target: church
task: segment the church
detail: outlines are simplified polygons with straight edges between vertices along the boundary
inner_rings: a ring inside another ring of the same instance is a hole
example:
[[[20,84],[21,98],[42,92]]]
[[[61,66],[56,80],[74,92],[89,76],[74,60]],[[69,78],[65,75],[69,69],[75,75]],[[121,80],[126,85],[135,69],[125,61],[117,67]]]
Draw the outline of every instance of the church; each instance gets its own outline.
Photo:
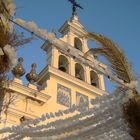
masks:
[[[36,64],[32,64],[30,73],[25,74],[25,70],[22,65],[24,58],[18,58],[18,64],[13,68],[12,72],[14,76],[13,80],[8,81],[8,84],[4,85],[8,92],[6,94],[4,101],[8,106],[2,116],[3,121],[4,119],[3,127],[8,126],[20,124],[24,121],[34,119],[40,116],[44,113],[51,112],[55,112],[59,110],[63,110],[67,108],[71,108],[73,104],[79,106],[84,104],[85,106],[78,111],[84,111],[89,109],[91,105],[90,100],[102,95],[107,94],[105,90],[104,79],[104,75],[99,72],[97,68],[90,67],[85,63],[79,60],[76,56],[82,57],[83,59],[88,59],[92,62],[93,60],[100,64],[101,69],[106,69],[106,65],[98,61],[96,57],[91,55],[86,58],[83,55],[89,50],[88,43],[88,39],[82,36],[86,34],[84,27],[80,22],[77,15],[76,10],[73,9],[72,17],[63,24],[59,30],[63,37],[57,39],[63,44],[67,44],[67,47],[64,46],[62,50],[58,44],[54,45],[51,41],[47,40],[41,47],[42,50],[46,52],[47,61],[45,66],[39,74],[36,74]],[[24,86],[21,78],[22,76],[26,76],[29,84]]]
[[[0,138],[3,140],[19,140],[23,139],[38,140],[121,140],[139,140],[140,136],[139,134],[140,126],[139,118],[140,97],[137,88],[137,80],[132,71],[131,67],[120,48],[112,41],[103,35],[94,33],[87,32],[77,16],[77,8],[83,8],[74,0],[67,0],[72,3],[72,15],[70,19],[65,21],[58,31],[61,33],[61,37],[57,37],[56,32],[47,32],[46,30],[38,28],[34,22],[27,22],[19,18],[15,17],[15,7],[12,0],[2,0],[0,3],[0,60],[0,90],[1,94],[0,99]],[[36,73],[36,64],[32,63],[30,72],[26,73],[23,63],[25,62],[23,57],[16,58],[16,45],[23,44],[30,41],[31,39],[19,40],[18,35],[13,32],[13,25],[15,24],[28,31],[43,40],[44,40],[44,44],[39,48],[46,53],[47,60],[44,68],[39,73]],[[104,78],[105,76],[110,80],[118,84],[114,93],[110,94],[106,92]],[[100,44],[100,48],[91,48],[87,45],[90,39]],[[100,55],[106,56],[105,57],[110,64],[110,67],[100,62],[98,56]],[[6,75],[10,68],[13,78],[11,79],[6,78]],[[22,77],[28,81],[28,84],[24,84]],[[15,64],[16,59],[19,61]]]

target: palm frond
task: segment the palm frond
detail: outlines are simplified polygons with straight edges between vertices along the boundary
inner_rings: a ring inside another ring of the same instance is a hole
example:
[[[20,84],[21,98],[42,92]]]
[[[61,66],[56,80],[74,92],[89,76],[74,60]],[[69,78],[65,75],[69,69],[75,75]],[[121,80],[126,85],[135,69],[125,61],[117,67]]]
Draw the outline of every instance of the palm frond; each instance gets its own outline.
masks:
[[[5,53],[4,48],[8,43],[11,47],[12,47],[16,49],[17,47],[28,43],[32,41],[33,39],[33,37],[27,38],[24,37],[23,34],[15,32],[13,32],[5,31],[4,28],[3,29],[0,25],[0,47],[1,49],[4,54],[2,55],[0,55],[0,74],[5,73],[3,72],[7,72],[9,71],[11,66],[9,65],[10,61],[8,55]]]
[[[113,73],[117,75],[120,79],[127,83],[130,83],[131,81],[135,81],[136,79],[131,70],[131,67],[124,55],[122,50],[112,41],[106,37],[105,36],[93,33],[87,33],[86,36],[88,38],[95,41],[101,45],[103,47],[101,48],[97,48],[91,49],[85,54],[89,54],[93,53],[94,55],[96,54],[105,56],[105,57],[110,63],[111,69]]]
[[[123,105],[123,109],[124,115],[125,120],[127,120],[130,130],[129,132],[132,137],[136,140],[139,140],[140,138],[140,95],[136,94],[137,91],[133,91],[135,92],[133,93],[135,96]]]
[[[23,45],[28,43],[32,41],[33,39],[33,37],[28,38],[24,38],[24,37],[21,33],[11,32],[13,33],[6,31],[6,32],[2,29],[4,28],[0,28],[0,47],[2,48],[6,45],[8,44],[12,46],[13,47],[15,47]]]

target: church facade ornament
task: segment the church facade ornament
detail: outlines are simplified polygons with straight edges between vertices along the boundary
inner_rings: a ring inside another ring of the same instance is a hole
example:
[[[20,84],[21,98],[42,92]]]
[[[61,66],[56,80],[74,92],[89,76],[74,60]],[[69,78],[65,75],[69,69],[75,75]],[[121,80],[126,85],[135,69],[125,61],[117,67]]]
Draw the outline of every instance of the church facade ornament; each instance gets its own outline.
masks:
[[[22,65],[23,61],[23,58],[21,57],[19,58],[18,59],[18,64],[13,68],[12,72],[15,77],[20,79],[20,77],[22,77],[25,73],[26,72],[24,68],[23,67],[23,63]]]

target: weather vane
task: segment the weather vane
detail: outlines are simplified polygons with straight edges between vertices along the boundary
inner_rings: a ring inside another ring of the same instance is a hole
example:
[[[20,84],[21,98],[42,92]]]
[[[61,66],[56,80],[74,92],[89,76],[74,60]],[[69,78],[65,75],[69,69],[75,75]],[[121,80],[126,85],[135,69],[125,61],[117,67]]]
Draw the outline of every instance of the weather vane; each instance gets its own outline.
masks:
[[[85,9],[81,6],[79,6],[81,5],[77,3],[76,0],[67,0],[72,3],[72,15],[77,15],[76,9],[77,7],[81,9]]]

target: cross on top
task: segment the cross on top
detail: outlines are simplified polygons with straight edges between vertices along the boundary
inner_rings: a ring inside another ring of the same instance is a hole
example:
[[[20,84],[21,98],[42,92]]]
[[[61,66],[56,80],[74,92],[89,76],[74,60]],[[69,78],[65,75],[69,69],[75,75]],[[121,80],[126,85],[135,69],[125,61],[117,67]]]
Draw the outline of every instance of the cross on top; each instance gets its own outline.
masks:
[[[76,8],[78,8],[83,9],[82,5],[81,7],[80,4],[77,3],[76,0],[69,0],[67,1],[71,2],[72,6],[72,15],[77,15]]]

